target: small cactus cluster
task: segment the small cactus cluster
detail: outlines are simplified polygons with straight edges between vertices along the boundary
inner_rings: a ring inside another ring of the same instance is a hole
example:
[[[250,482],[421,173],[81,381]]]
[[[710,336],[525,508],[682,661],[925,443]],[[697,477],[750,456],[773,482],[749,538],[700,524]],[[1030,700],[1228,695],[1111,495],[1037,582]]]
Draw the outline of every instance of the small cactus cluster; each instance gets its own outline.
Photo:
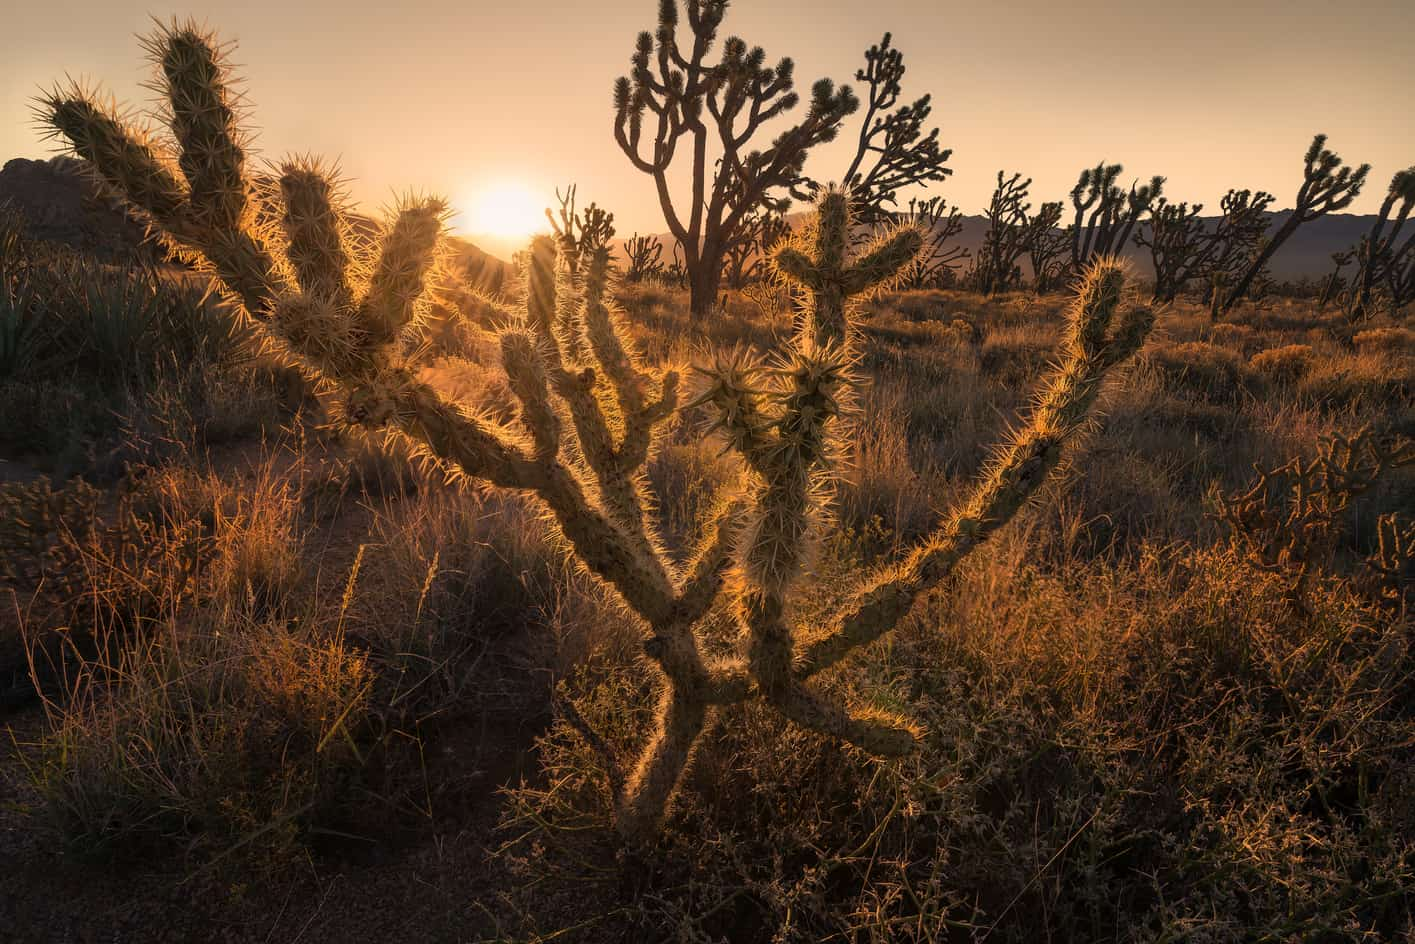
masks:
[[[1256,477],[1248,488],[1216,497],[1215,517],[1228,529],[1231,546],[1259,568],[1283,581],[1285,598],[1294,611],[1308,613],[1311,588],[1332,566],[1344,528],[1344,519],[1356,499],[1376,486],[1388,472],[1415,464],[1415,444],[1405,439],[1384,441],[1368,426],[1348,435],[1333,433],[1321,439],[1316,456],[1308,459],[1296,458],[1269,470],[1255,467]],[[1393,516],[1378,523],[1379,551],[1366,565],[1387,581],[1382,589],[1395,597],[1402,576],[1409,570],[1410,529]]]
[[[839,705],[811,687],[810,677],[895,628],[921,594],[936,586],[1036,493],[1088,417],[1107,375],[1140,348],[1153,321],[1150,311],[1123,304],[1123,267],[1109,258],[1090,266],[1071,307],[1067,348],[1029,420],[1009,439],[971,495],[903,562],[875,574],[822,629],[805,632],[789,615],[788,590],[801,579],[840,448],[840,417],[852,410],[855,305],[862,295],[888,285],[917,264],[924,236],[911,225],[892,230],[852,257],[850,197],[839,189],[822,194],[812,224],[772,249],[770,265],[802,301],[795,335],[770,365],[734,351],[697,370],[706,378],[696,404],[716,412],[718,427],[743,463],[743,481],[710,517],[697,556],[680,568],[661,548],[642,474],[667,418],[677,410],[680,375],[643,366],[631,348],[611,299],[609,253],[601,246],[574,278],[564,248],[544,236],[524,256],[525,304],[500,336],[502,366],[519,405],[519,430],[464,408],[417,380],[401,354],[403,330],[420,315],[441,237],[443,206],[436,200],[411,200],[398,210],[368,260],[348,237],[337,186],[328,172],[309,160],[288,161],[279,172],[280,226],[260,223],[222,52],[209,36],[185,25],[162,30],[151,45],[170,104],[175,161],[146,133],[79,90],[60,91],[43,101],[44,117],[96,171],[174,243],[205,265],[257,321],[345,399],[349,422],[397,431],[454,472],[537,498],[548,509],[581,566],[612,588],[647,628],[643,650],[662,676],[660,708],[641,755],[626,776],[610,758],[618,828],[632,842],[654,836],[714,709],[760,698],[794,722],[885,757],[910,752],[918,734],[906,720]],[[743,643],[735,657],[708,657],[700,626],[712,610],[741,624]]]

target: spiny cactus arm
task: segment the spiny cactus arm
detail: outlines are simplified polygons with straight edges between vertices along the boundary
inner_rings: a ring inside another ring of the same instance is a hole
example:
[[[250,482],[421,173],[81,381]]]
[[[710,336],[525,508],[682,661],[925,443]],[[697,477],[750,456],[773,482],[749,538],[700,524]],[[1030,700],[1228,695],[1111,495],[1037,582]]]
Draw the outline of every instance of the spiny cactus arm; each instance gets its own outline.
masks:
[[[556,336],[556,324],[559,319],[558,306],[558,290],[562,283],[557,274],[557,260],[561,257],[555,240],[548,236],[542,235],[534,238],[526,260],[524,273],[526,318],[530,327],[542,342],[554,348],[557,360],[560,354]]]
[[[679,374],[672,370],[665,372],[660,383],[659,396],[645,404],[643,408],[625,418],[623,431],[617,453],[619,465],[625,471],[637,470],[645,464],[653,441],[655,429],[677,409]]]
[[[541,461],[554,461],[559,450],[561,433],[560,418],[551,405],[545,368],[534,338],[529,332],[512,328],[503,332],[500,339],[503,365],[511,388],[521,404],[521,419],[535,445],[535,457]]]
[[[888,283],[904,274],[916,263],[924,245],[923,235],[915,225],[907,223],[883,235],[860,257],[847,265],[845,257],[851,230],[850,195],[844,190],[832,189],[825,192],[817,203],[817,216],[809,232],[778,243],[770,255],[770,267],[775,277],[806,290],[812,297],[813,302],[807,336],[817,346],[845,346],[848,326],[847,299]],[[811,247],[811,257],[803,249],[808,243]]]
[[[911,224],[906,224],[882,235],[851,266],[847,273],[844,289],[847,295],[860,295],[890,284],[913,265],[923,247],[923,236],[917,227]]]
[[[406,202],[385,232],[366,295],[356,315],[369,347],[375,350],[393,345],[401,332],[413,319],[417,305],[424,294],[427,278],[435,264],[435,256],[442,234],[446,205],[438,199],[414,199]]]
[[[586,365],[589,353],[585,336],[583,313],[583,302],[567,257],[561,257],[556,264],[554,289],[556,302],[554,333],[563,366],[572,371],[580,370]]]
[[[792,644],[790,629],[785,619],[783,601],[774,595],[752,592],[742,599],[743,616],[752,634],[751,672],[759,693],[788,719],[805,728],[838,738],[877,756],[892,757],[907,755],[914,749],[916,734],[901,717],[875,711],[855,712],[809,689],[791,670]]]
[[[128,121],[111,105],[101,105],[84,89],[74,86],[57,89],[42,98],[39,105],[39,120],[70,147],[76,155],[86,161],[101,179],[159,225],[175,235],[182,225],[187,204],[187,191],[166,160],[159,157],[159,146],[146,130]]]
[[[798,678],[805,678],[840,661],[855,648],[876,640],[905,616],[919,595],[948,577],[962,559],[1012,518],[1059,464],[1065,444],[1082,429],[1110,371],[1138,351],[1153,324],[1153,313],[1143,308],[1131,309],[1115,324],[1124,278],[1121,263],[1105,258],[1091,267],[1070,310],[1071,332],[1064,361],[1056,370],[1029,422],[1013,436],[976,489],[947,522],[900,565],[880,575],[854,597],[823,635],[798,649],[795,671]]]
[[[725,353],[717,352],[713,364],[707,367],[694,366],[694,370],[707,378],[708,383],[698,397],[686,405],[685,409],[711,404],[719,416],[707,432],[723,431],[730,449],[737,451],[754,471],[761,473],[767,467],[768,451],[774,441],[775,435],[762,401],[762,391],[754,385],[762,370],[745,349],[735,348]]]
[[[113,107],[98,105],[89,94],[78,88],[60,89],[40,100],[40,119],[88,163],[98,177],[146,215],[179,248],[186,250],[192,259],[211,268],[254,319],[268,319],[282,282],[266,244],[248,227],[233,230],[202,225],[200,214],[194,213],[187,188],[179,181],[147,132],[122,118]]]
[[[654,730],[616,805],[616,825],[621,835],[632,844],[647,841],[656,834],[705,726],[709,704],[705,698],[696,697],[689,689],[670,684],[662,693]]]
[[[722,503],[710,517],[705,539],[690,563],[680,584],[675,604],[678,621],[690,626],[695,625],[706,615],[720,595],[725,582],[725,574],[732,560],[732,554],[746,504],[744,496],[738,491],[733,498]]]
[[[245,155],[237,122],[234,96],[225,79],[225,56],[212,35],[186,23],[160,27],[144,44],[163,77],[168,99],[170,128],[179,147],[178,164],[190,187],[189,215],[193,223],[204,229],[232,231],[243,228],[249,206],[248,188],[244,172]]]
[[[848,710],[806,689],[793,672],[793,638],[785,616],[787,590],[799,576],[819,500],[817,490],[820,468],[827,463],[827,428],[840,411],[839,398],[849,381],[849,362],[839,349],[799,355],[781,372],[790,385],[780,394],[781,408],[776,437],[754,498],[755,510],[743,543],[738,600],[739,616],[746,627],[748,667],[761,695],[789,719],[805,727],[840,738],[880,755],[893,756],[912,750],[913,736],[904,726],[876,717],[854,717]]]
[[[296,159],[283,164],[280,183],[284,213],[283,220],[288,242],[286,254],[294,270],[297,282],[303,292],[347,305],[353,294],[347,275],[350,265],[346,222],[338,207],[339,201],[333,174],[311,159]]]
[[[583,316],[586,336],[594,355],[613,387],[624,415],[631,416],[642,411],[645,407],[648,377],[637,368],[627,349],[608,301],[609,283],[609,253],[602,247],[593,254],[585,275]]]

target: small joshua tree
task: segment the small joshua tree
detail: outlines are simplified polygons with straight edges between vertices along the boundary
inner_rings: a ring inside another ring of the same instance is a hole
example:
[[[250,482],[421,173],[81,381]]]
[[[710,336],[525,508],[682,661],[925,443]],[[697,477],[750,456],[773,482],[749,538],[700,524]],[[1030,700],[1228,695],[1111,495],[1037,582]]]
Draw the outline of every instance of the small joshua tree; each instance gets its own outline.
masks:
[[[764,207],[747,217],[733,238],[725,257],[725,272],[728,285],[733,288],[740,289],[760,278],[765,270],[770,249],[778,242],[790,235],[791,227],[784,214],[785,207],[780,208]]]
[[[1058,201],[1043,203],[1036,213],[1028,218],[1023,238],[1033,275],[1033,288],[1036,293],[1041,294],[1052,290],[1060,280],[1065,268],[1061,258],[1067,251],[1070,244],[1069,235],[1060,226],[1064,205]]]
[[[1147,224],[1140,227],[1134,234],[1135,245],[1149,249],[1155,273],[1154,302],[1171,302],[1190,280],[1206,274],[1208,262],[1218,246],[1209,236],[1201,218],[1202,204],[1195,204],[1192,208],[1186,203],[1170,204],[1161,196],[1154,206]]]
[[[636,232],[624,245],[624,251],[628,261],[628,265],[624,273],[624,280],[629,283],[636,283],[661,277],[664,271],[662,259],[663,246],[659,240],[651,236],[639,236]]]
[[[645,628],[644,652],[662,679],[654,728],[627,776],[610,760],[618,829],[631,842],[653,837],[713,711],[760,698],[795,723],[887,757],[913,750],[915,731],[904,720],[835,703],[811,687],[810,678],[892,630],[920,598],[1017,513],[1060,463],[1066,446],[1087,423],[1107,375],[1140,348],[1153,322],[1150,311],[1123,306],[1121,265],[1103,260],[1089,271],[1070,310],[1067,346],[1030,418],[1011,434],[982,479],[936,531],[897,565],[877,572],[822,626],[809,631],[792,623],[787,592],[800,579],[855,378],[854,300],[896,279],[917,257],[923,237],[910,226],[884,233],[858,257],[849,259],[850,199],[839,189],[824,193],[810,227],[772,252],[774,272],[809,298],[795,335],[770,370],[740,352],[698,369],[705,381],[697,402],[717,412],[717,426],[742,460],[744,482],[706,523],[701,547],[690,563],[679,568],[658,544],[643,470],[678,399],[679,375],[642,366],[630,348],[609,297],[608,250],[597,250],[576,287],[564,252],[551,237],[539,237],[525,256],[525,309],[500,335],[502,365],[519,406],[519,428],[506,427],[418,381],[403,355],[403,331],[418,315],[441,231],[442,205],[412,200],[387,224],[370,261],[354,249],[335,186],[317,164],[293,160],[280,167],[281,225],[263,226],[255,215],[224,62],[213,40],[188,26],[165,28],[151,43],[171,108],[176,167],[155,140],[79,89],[60,89],[41,103],[44,119],[118,192],[217,277],[257,322],[343,400],[346,422],[397,433],[451,470],[542,502],[580,565],[611,588]],[[720,660],[705,655],[699,626],[720,601],[745,630],[741,654]]]
[[[660,0],[657,31],[638,35],[629,73],[614,83],[615,139],[634,167],[653,177],[669,230],[682,248],[693,318],[706,317],[717,301],[725,254],[747,217],[786,191],[802,186],[804,160],[811,149],[836,137],[841,122],[859,107],[851,89],[821,78],[813,85],[806,117],[779,133],[767,148],[746,150],[767,124],[795,108],[800,98],[794,90],[794,63],[787,57],[768,67],[764,51],[732,36],[723,45],[720,62],[708,60],[728,7],[727,0],[683,0],[689,35],[681,43],[678,0]],[[675,200],[672,187],[679,174],[671,170],[681,144],[689,150],[688,195]],[[714,162],[709,155],[710,139],[721,155]]]
[[[1301,225],[1345,208],[1359,195],[1370,169],[1370,164],[1364,164],[1354,170],[1343,163],[1340,157],[1326,148],[1326,135],[1317,134],[1304,157],[1304,179],[1295,198],[1293,210],[1243,270],[1230,284],[1218,309],[1219,314],[1227,312],[1248,294],[1250,288],[1276,252]]]
[[[948,287],[954,283],[956,270],[969,253],[967,248],[951,244],[952,240],[960,233],[964,225],[960,209],[947,205],[941,197],[936,196],[923,200],[911,197],[907,213],[902,215],[902,219],[919,230],[924,236],[924,246],[916,261],[901,277],[897,287],[915,289]]]
[[[900,189],[942,181],[954,172],[946,164],[953,151],[940,147],[937,127],[925,135],[922,129],[932,113],[931,95],[925,94],[910,104],[897,106],[905,70],[902,52],[892,46],[892,35],[886,32],[880,42],[865,51],[866,67],[856,72],[856,80],[868,84],[865,112],[853,157],[841,179],[856,201],[856,219],[865,226],[889,221]]]
[[[1154,175],[1149,184],[1142,186],[1132,185],[1128,193],[1115,183],[1123,169],[1122,164],[1107,165],[1102,162],[1094,168],[1083,170],[1070,196],[1076,214],[1071,228],[1072,242],[1071,264],[1073,272],[1080,272],[1095,258],[1120,252],[1128,242],[1132,232],[1140,218],[1162,194],[1165,178]]]
[[[1375,290],[1383,285],[1389,270],[1398,269],[1403,257],[1411,255],[1415,244],[1415,232],[1402,243],[1400,235],[1415,205],[1415,166],[1395,173],[1369,234],[1363,237],[1355,253],[1358,268],[1354,281],[1350,310],[1351,320],[1363,320],[1372,316]]]
[[[989,226],[975,261],[973,277],[974,287],[984,295],[991,295],[1005,290],[1013,278],[1018,259],[1027,252],[1028,212],[1032,206],[1027,201],[1031,179],[1022,180],[1020,172],[1007,177],[1001,169],[997,175],[997,184],[991,198],[987,214]]]
[[[571,183],[563,194],[557,187],[556,196],[560,206],[554,215],[550,208],[546,208],[545,214],[564,250],[573,276],[600,249],[607,246],[614,235],[613,214],[592,202],[582,210],[576,210],[576,197],[577,185]]]
[[[1341,293],[1345,285],[1345,281],[1341,274],[1345,267],[1351,263],[1355,256],[1355,251],[1339,251],[1331,254],[1331,259],[1333,263],[1333,270],[1324,281],[1322,289],[1318,299],[1318,310],[1323,310]]]

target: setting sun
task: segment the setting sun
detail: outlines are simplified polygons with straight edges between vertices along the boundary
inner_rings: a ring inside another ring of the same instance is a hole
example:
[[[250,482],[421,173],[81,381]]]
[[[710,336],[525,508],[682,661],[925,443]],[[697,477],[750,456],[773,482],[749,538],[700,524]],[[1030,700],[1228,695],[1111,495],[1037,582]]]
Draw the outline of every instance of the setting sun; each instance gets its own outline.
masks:
[[[544,212],[547,202],[523,184],[514,182],[496,182],[471,192],[457,203],[458,215],[453,225],[465,232],[511,240],[518,240],[549,228]]]

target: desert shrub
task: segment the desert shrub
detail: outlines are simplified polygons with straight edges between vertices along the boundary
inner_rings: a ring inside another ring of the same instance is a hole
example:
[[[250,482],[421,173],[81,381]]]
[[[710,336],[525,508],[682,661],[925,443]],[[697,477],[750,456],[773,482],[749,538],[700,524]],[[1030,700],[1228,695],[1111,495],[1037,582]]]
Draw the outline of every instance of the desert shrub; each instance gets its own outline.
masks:
[[[1269,383],[1281,386],[1289,386],[1300,380],[1312,369],[1317,357],[1311,346],[1304,344],[1291,344],[1280,347],[1267,349],[1254,354],[1249,360],[1249,366]]]
[[[1169,346],[1158,346],[1148,353],[1147,359],[1158,371],[1167,389],[1194,395],[1213,402],[1234,403],[1247,396],[1252,387],[1252,374],[1242,356],[1235,351],[1205,342],[1188,342]]]
[[[911,291],[891,294],[881,300],[879,306],[896,312],[907,321],[950,321],[951,298],[948,294],[936,291]]]
[[[1232,348],[1246,355],[1252,352],[1259,342],[1257,333],[1250,325],[1227,322],[1218,322],[1207,327],[1207,340],[1214,345]]]
[[[68,847],[83,852],[140,857],[146,853],[180,851],[207,862],[236,854],[241,862],[267,872],[296,864],[300,838],[312,824],[336,822],[342,783],[359,765],[359,750],[351,734],[362,722],[370,676],[366,660],[339,641],[297,638],[281,625],[240,621],[173,625],[173,634],[126,641],[106,650],[102,658],[82,663],[62,701],[48,701],[49,729],[29,769],[50,818]]]
[[[1408,328],[1396,326],[1370,328],[1357,332],[1352,339],[1358,350],[1371,350],[1399,354],[1415,354],[1415,332]]]
[[[1408,406],[1415,398],[1415,360],[1394,355],[1385,350],[1373,350],[1366,348],[1351,354],[1339,354],[1320,360],[1297,385],[1300,395],[1323,410],[1334,412],[1354,410],[1389,414],[1402,405]]]

